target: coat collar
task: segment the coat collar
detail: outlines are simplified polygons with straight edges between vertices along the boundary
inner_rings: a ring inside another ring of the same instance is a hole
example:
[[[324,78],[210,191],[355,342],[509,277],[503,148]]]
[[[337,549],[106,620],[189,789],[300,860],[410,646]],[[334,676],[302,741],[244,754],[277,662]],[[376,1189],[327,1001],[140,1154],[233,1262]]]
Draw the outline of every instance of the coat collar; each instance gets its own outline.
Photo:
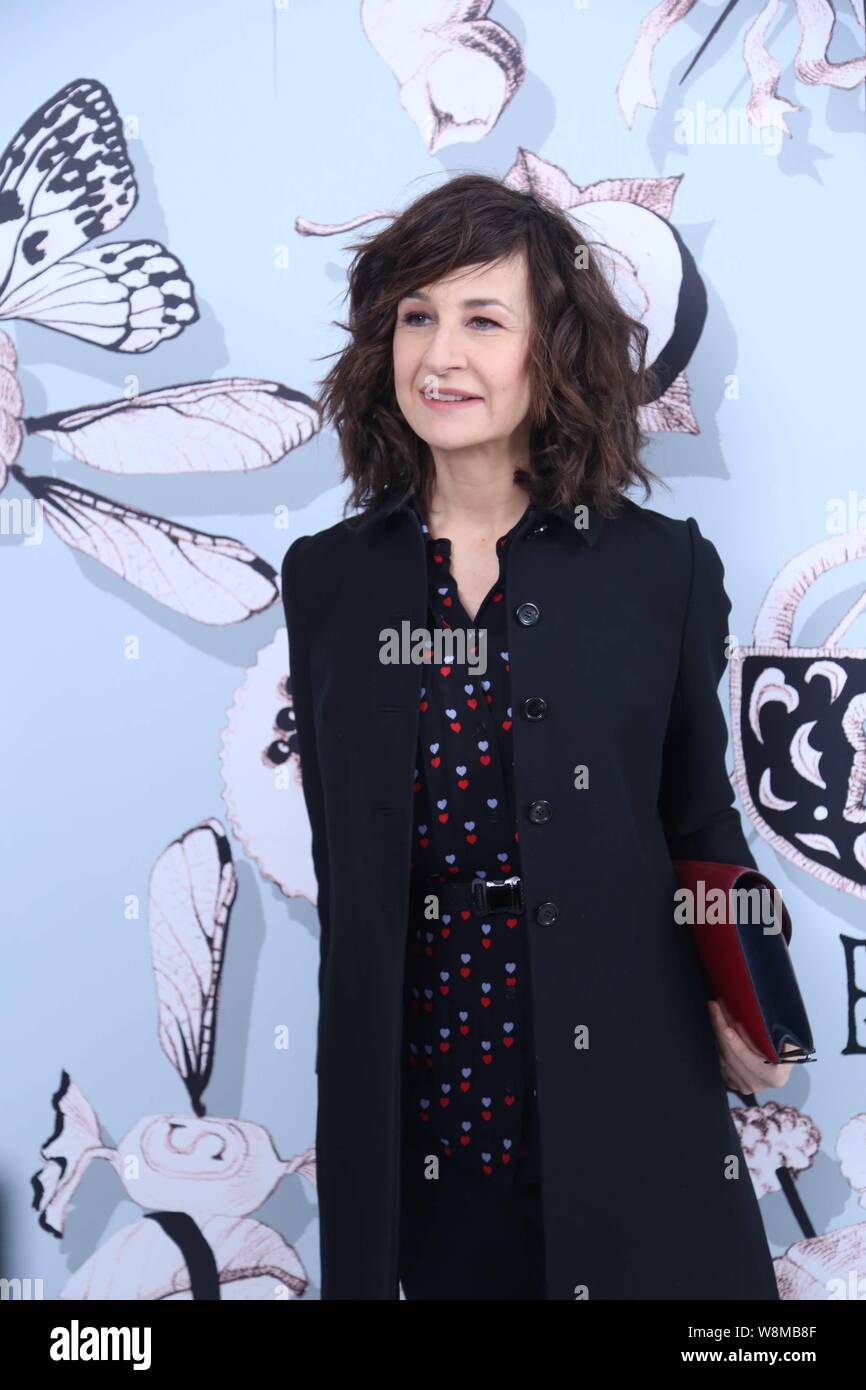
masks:
[[[417,511],[417,506],[413,506],[414,497],[412,493],[401,496],[398,490],[389,485],[377,504],[351,518],[352,525],[360,532],[369,534],[374,538],[381,533],[385,523],[397,515]],[[532,507],[535,524],[547,523],[551,521],[569,535],[591,546],[595,544],[604,525],[605,518],[594,506],[588,506],[587,527],[574,526],[574,511],[565,504],[552,508]]]

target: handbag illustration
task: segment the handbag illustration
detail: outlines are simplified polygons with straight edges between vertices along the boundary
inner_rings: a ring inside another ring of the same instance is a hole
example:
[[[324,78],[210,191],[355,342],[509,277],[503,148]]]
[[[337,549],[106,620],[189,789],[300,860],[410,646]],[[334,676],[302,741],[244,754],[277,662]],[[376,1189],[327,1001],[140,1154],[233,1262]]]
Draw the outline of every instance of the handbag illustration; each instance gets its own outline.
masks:
[[[789,913],[769,878],[751,867],[696,860],[675,859],[673,863],[680,889],[688,889],[694,908],[688,916],[712,997],[721,1003],[726,1013],[738,1024],[769,1063],[815,1061],[812,1034],[788,950],[792,929]],[[797,1051],[782,1051],[786,1043],[793,1044]]]
[[[866,614],[866,584],[816,646],[792,645],[793,624],[803,599],[822,576],[866,559],[866,531],[856,529],[819,541],[786,564],[770,585],[754,623],[753,646],[733,648],[730,659],[731,728],[734,766],[732,775],[744,812],[759,833],[781,854],[828,885],[866,900],[866,647],[845,646],[842,641],[856,619]],[[838,604],[838,595],[827,594],[825,602]]]

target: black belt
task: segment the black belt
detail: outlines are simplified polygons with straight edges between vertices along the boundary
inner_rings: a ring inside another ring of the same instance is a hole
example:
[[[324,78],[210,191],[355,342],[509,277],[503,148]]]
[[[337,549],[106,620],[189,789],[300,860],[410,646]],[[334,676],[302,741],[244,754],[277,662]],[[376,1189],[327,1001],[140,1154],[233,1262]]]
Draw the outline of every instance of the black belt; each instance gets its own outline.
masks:
[[[413,876],[410,881],[410,899],[432,895],[438,898],[440,907],[455,911],[469,910],[480,917],[498,912],[522,912],[524,905],[523,879],[518,875],[512,875],[506,878],[478,878],[471,880],[442,882],[434,878],[420,878]]]

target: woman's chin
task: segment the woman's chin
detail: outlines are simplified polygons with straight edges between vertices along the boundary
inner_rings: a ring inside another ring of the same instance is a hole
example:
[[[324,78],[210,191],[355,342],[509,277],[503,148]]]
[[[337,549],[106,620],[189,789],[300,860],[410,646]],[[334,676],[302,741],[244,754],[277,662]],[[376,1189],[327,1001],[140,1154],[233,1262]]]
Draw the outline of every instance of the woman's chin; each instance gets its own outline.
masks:
[[[410,420],[411,429],[429,446],[434,447],[460,448],[481,445],[492,442],[495,436],[477,427],[469,428],[467,422],[444,416],[440,419],[430,420],[429,416],[423,420]]]

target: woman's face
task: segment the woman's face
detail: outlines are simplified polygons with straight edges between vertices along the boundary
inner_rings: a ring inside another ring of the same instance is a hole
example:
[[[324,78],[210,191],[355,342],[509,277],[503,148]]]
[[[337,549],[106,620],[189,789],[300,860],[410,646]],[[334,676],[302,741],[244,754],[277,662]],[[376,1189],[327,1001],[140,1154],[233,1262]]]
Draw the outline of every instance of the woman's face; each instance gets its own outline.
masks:
[[[421,286],[398,303],[393,340],[393,362],[396,396],[401,411],[414,432],[429,445],[433,454],[470,449],[502,450],[509,442],[522,448],[528,438],[529,382],[527,367],[530,314],[526,263],[523,254],[510,260],[459,271],[431,285]],[[472,399],[454,404],[443,398],[458,394]]]

